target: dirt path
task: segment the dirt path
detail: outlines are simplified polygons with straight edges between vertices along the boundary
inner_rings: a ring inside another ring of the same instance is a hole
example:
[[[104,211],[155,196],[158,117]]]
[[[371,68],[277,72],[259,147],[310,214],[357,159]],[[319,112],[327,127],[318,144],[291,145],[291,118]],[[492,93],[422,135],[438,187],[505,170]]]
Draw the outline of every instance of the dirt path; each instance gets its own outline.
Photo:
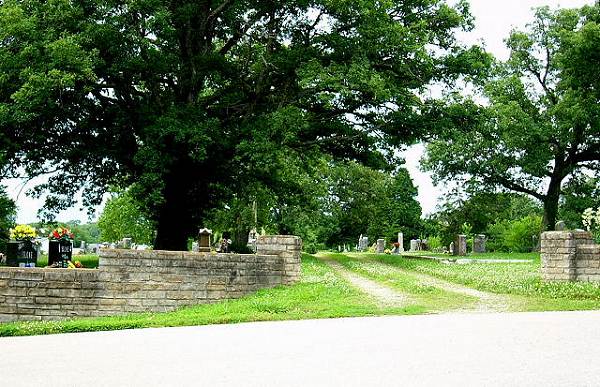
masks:
[[[446,291],[467,295],[478,299],[474,309],[461,309],[460,312],[476,312],[480,313],[499,312],[504,312],[509,310],[510,300],[509,302],[509,297],[501,295],[481,291],[461,285],[448,282],[425,274],[402,270],[403,269],[393,268],[399,272],[412,275],[420,280],[424,284],[439,288]]]
[[[370,279],[368,279],[349,270],[336,261],[323,256],[318,257],[332,268],[346,280],[363,292],[368,294],[376,299],[379,306],[386,307],[400,307],[408,305],[408,297],[405,295],[397,291]]]
[[[462,285],[449,282],[429,275],[408,270],[401,269],[395,266],[380,262],[373,262],[374,264],[385,265],[387,270],[390,270],[400,274],[412,276],[420,281],[422,285],[435,287],[447,291],[461,294],[473,297],[478,299],[475,308],[463,309],[457,310],[461,312],[487,313],[492,312],[504,312],[509,310],[510,300],[508,296],[500,295],[482,291]]]

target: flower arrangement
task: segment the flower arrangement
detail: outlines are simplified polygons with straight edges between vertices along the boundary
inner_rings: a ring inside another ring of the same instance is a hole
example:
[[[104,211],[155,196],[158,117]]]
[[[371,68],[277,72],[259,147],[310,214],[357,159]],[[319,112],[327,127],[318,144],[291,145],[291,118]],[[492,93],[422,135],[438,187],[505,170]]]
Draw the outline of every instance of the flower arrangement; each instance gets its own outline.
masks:
[[[14,229],[10,229],[10,239],[21,241],[25,241],[29,240],[30,241],[37,237],[36,231],[33,227],[26,225],[17,225]]]
[[[59,227],[51,231],[48,237],[51,241],[70,240],[74,239],[74,236],[68,228],[60,227]]]

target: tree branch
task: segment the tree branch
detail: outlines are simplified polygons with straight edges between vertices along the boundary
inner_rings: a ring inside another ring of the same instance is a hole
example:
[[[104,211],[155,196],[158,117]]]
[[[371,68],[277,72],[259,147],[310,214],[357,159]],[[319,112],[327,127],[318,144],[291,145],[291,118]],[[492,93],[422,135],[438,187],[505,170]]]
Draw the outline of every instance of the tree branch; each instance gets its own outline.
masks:
[[[489,179],[511,190],[518,192],[524,193],[534,197],[542,201],[544,200],[544,195],[539,193],[538,192],[520,185],[509,179],[503,176],[495,175]]]
[[[218,16],[228,8],[233,2],[233,0],[224,0],[221,4],[210,13],[208,17],[208,20],[212,20]]]

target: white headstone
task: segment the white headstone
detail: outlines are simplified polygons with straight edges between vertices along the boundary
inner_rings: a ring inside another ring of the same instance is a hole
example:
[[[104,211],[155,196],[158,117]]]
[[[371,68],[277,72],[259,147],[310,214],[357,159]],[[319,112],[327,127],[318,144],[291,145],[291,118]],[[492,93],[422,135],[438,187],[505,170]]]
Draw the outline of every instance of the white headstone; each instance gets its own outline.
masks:
[[[385,240],[383,239],[378,239],[377,242],[376,252],[380,254],[385,252]]]
[[[399,245],[399,247],[398,249],[400,253],[404,252],[403,241],[403,233],[401,232],[399,233],[398,234],[398,239],[397,241]]]

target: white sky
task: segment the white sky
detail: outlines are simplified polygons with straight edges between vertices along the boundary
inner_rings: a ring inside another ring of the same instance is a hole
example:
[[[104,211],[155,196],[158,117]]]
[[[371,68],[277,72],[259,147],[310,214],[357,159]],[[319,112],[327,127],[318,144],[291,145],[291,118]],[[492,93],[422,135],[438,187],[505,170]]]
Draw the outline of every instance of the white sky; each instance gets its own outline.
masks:
[[[493,53],[498,59],[507,59],[509,52],[504,46],[503,41],[514,27],[521,28],[531,21],[533,13],[531,9],[535,7],[547,5],[553,8],[561,7],[570,8],[580,7],[587,4],[593,4],[595,0],[470,0],[471,6],[471,11],[475,18],[476,29],[468,34],[461,34],[461,40],[469,44],[484,43],[487,50]],[[419,191],[418,199],[422,206],[424,215],[434,212],[438,200],[443,192],[444,187],[434,187],[430,176],[420,171],[419,166],[419,161],[423,154],[424,149],[423,145],[415,145],[403,153],[407,167]],[[19,208],[17,220],[18,223],[29,223],[37,221],[37,212],[43,203],[42,199],[38,200],[27,197],[24,192],[35,185],[36,181],[32,181],[23,189],[21,194],[22,183],[14,180],[7,180],[2,182],[7,188],[9,195],[15,199]],[[57,219],[63,221],[74,220],[87,221],[87,215],[85,211],[76,207],[58,214]]]

